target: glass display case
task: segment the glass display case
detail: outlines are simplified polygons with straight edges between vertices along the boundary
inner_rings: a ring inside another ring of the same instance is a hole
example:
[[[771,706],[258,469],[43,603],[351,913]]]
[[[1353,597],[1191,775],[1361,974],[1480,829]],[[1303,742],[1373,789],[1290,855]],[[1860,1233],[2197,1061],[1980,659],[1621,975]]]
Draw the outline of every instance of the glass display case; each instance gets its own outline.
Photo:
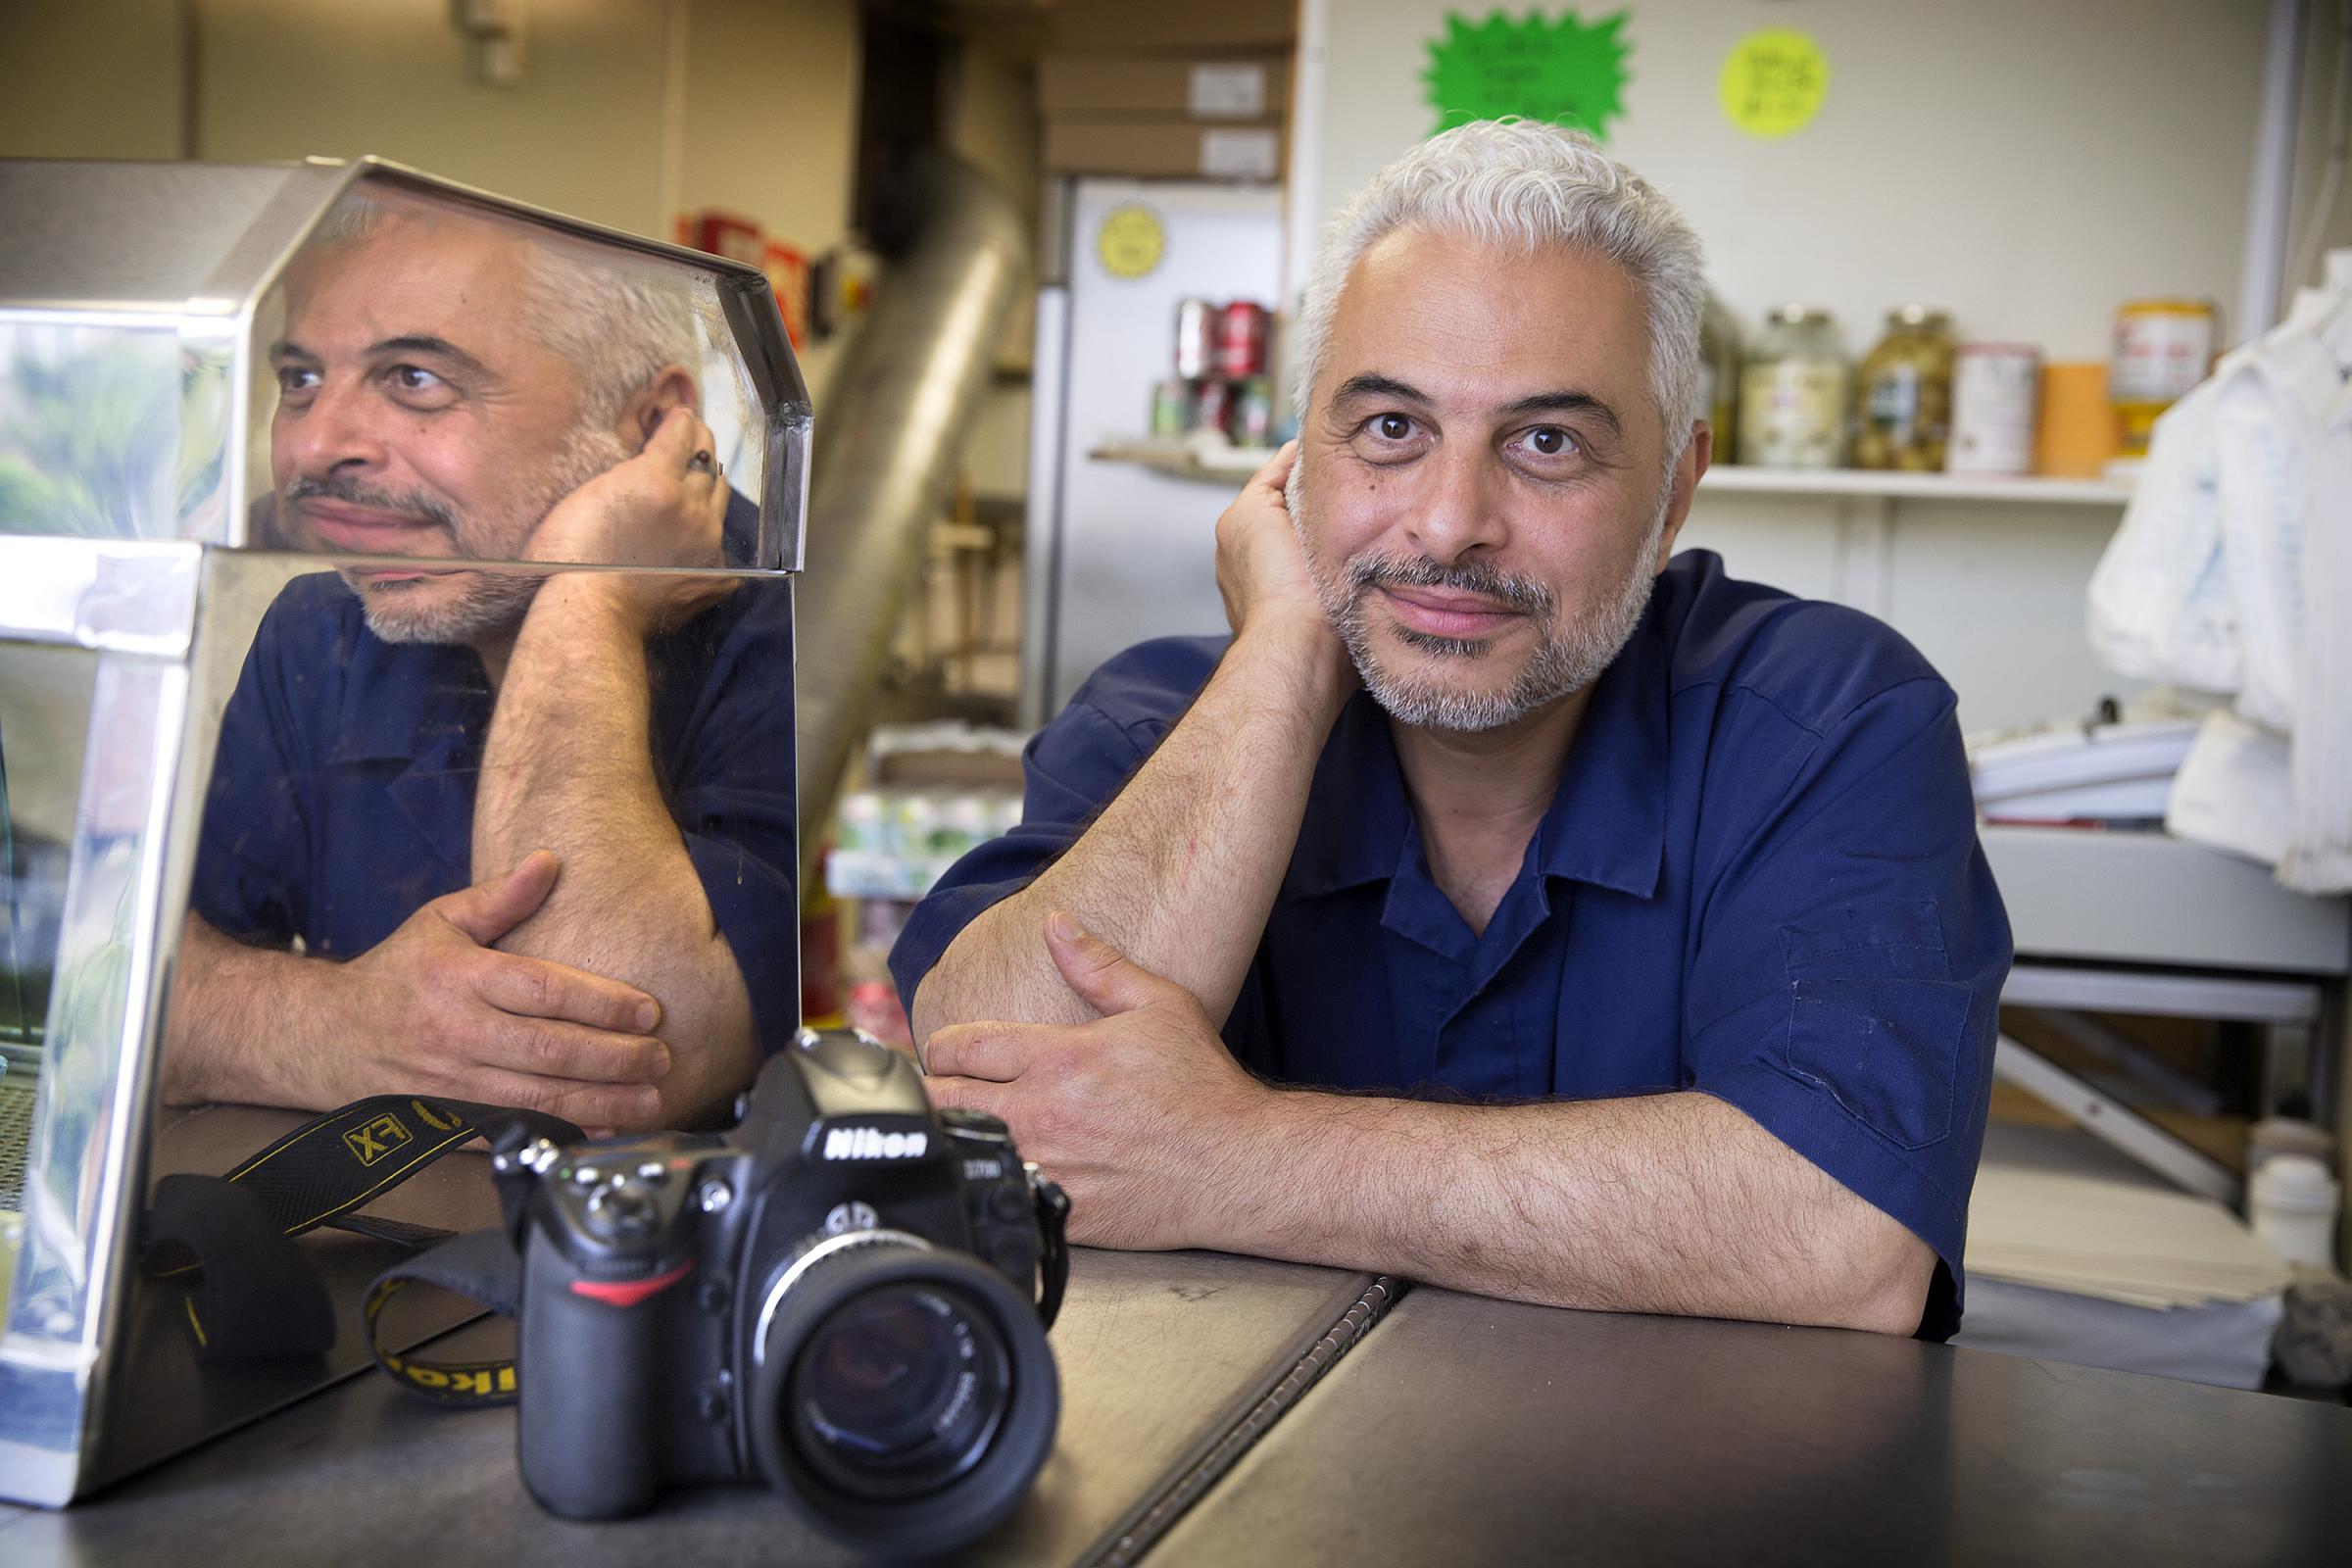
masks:
[[[723,1108],[760,1054],[799,1025],[791,606],[806,496],[810,405],[766,279],[753,268],[567,220],[381,161],[257,167],[0,161],[0,1497],[54,1506],[369,1363],[355,1294],[389,1255],[382,1236],[322,1233],[310,1250],[340,1314],[330,1351],[276,1359],[213,1356],[183,1269],[160,1267],[141,1226],[156,1180],[179,1170],[217,1175],[313,1113],[375,1094],[425,1094],[548,1109],[593,1128],[691,1124]],[[410,1184],[393,1207],[419,1226],[481,1224],[486,1185],[455,1174]]]

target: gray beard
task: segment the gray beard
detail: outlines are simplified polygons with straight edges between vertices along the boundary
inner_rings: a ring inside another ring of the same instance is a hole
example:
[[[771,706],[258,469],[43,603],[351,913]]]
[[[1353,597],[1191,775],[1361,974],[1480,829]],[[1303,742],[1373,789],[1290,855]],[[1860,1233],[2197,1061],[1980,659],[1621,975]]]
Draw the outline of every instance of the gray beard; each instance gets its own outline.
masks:
[[[416,591],[428,585],[416,582],[368,583],[361,572],[344,571],[345,581],[360,598],[368,628],[380,640],[394,644],[467,645],[517,627],[546,577],[545,569],[520,568],[468,571],[457,596],[437,602],[426,600]],[[590,427],[574,432],[549,468],[547,481],[528,508],[534,529],[554,507],[581,485],[629,457],[625,443],[612,430]],[[462,553],[470,553],[470,530],[448,504],[428,496],[347,490],[329,483],[311,487],[308,491],[434,517],[450,530]],[[302,487],[288,486],[289,500]]]
[[[1336,579],[1325,575],[1309,548],[1303,513],[1302,465],[1295,465],[1285,499],[1326,612],[1347,648],[1366,690],[1397,723],[1466,733],[1505,727],[1593,683],[1620,653],[1640,622],[1655,585],[1653,565],[1672,498],[1671,485],[1664,490],[1632,570],[1593,612],[1560,627],[1556,595],[1534,578],[1504,573],[1481,563],[1447,567],[1426,557],[1361,556],[1349,561]],[[1486,642],[1438,637],[1397,626],[1397,640],[1426,657],[1424,671],[1402,674],[1382,668],[1373,653],[1364,601],[1377,586],[1445,587],[1496,600],[1528,615],[1540,640],[1537,652],[1503,691],[1460,692],[1433,676],[1488,655]]]

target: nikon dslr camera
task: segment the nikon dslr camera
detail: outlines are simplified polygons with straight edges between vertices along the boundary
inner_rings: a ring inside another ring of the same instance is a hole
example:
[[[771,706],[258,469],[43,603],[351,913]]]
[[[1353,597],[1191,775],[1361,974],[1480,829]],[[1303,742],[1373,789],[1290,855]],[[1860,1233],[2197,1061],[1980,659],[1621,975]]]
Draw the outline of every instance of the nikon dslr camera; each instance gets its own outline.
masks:
[[[949,1551],[994,1527],[1022,1497],[1051,1448],[1059,1410],[1056,1369],[1046,1339],[1066,1276],[1062,1193],[1022,1162],[1001,1120],[952,1109],[933,1115],[913,1063],[859,1033],[805,1031],[761,1071],[737,1127],[722,1136],[662,1134],[561,1148],[545,1140],[498,1152],[493,1162],[521,1250],[519,1462],[525,1485],[552,1513],[578,1519],[639,1514],[663,1487],[761,1479],[836,1539],[897,1557]]]

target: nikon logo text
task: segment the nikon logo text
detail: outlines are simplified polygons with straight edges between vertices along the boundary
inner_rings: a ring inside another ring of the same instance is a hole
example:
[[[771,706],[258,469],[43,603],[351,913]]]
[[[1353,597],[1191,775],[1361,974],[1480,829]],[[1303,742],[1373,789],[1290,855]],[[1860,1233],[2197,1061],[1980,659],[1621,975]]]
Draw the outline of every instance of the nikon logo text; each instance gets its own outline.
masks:
[[[865,1159],[909,1159],[923,1156],[927,1147],[927,1134],[921,1132],[902,1133],[884,1133],[872,1127],[829,1129],[821,1156],[827,1160]]]

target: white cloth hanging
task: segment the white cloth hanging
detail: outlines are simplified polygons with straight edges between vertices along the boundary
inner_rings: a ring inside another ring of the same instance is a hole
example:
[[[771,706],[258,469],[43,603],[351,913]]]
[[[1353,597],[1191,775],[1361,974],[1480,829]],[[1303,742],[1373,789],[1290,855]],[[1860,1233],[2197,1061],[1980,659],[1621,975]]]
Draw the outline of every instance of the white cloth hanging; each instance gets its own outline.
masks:
[[[2223,359],[2214,373],[2159,419],[2140,484],[2090,583],[2087,627],[2095,654],[2118,673],[2233,696],[2238,716],[2291,741],[2285,748],[2247,748],[2241,736],[2224,737],[2236,763],[2221,774],[2223,795],[2206,791],[2201,809],[2167,821],[2174,832],[2245,852],[2248,832],[2216,833],[2214,823],[2232,809],[2228,790],[2244,784],[2243,813],[2276,818],[2278,799],[2292,801],[2292,819],[2275,863],[2283,884],[2309,893],[2352,890],[2352,250],[2329,256],[2326,287],[2303,291],[2284,323]],[[2287,775],[2255,788],[2250,765],[2277,767]]]

